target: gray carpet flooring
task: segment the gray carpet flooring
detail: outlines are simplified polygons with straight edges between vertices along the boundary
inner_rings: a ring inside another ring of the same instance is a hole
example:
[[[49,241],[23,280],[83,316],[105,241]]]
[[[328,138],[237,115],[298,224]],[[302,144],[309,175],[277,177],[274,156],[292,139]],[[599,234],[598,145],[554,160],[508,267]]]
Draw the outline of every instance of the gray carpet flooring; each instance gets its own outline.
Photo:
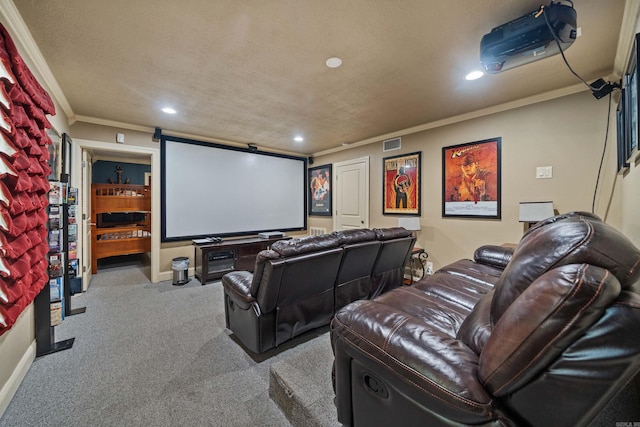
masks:
[[[149,269],[127,263],[100,269],[87,292],[72,298],[72,308],[86,306],[86,313],[66,318],[61,326],[56,327],[56,341],[76,337],[72,348],[36,359],[0,421],[0,426],[287,426],[292,424],[269,396],[270,367],[291,357],[305,358],[304,354],[318,354],[318,348],[329,346],[322,354],[331,356],[327,329],[303,336],[260,357],[250,357],[224,328],[223,290],[219,281],[203,286],[194,278],[184,286],[172,286],[171,281],[153,284],[148,281]],[[334,406],[315,408],[315,411],[325,414],[321,421],[309,419],[298,425],[336,425]],[[333,398],[330,387],[330,373],[316,369],[313,374],[321,378],[326,375],[325,402]],[[308,373],[310,383],[317,383]],[[323,393],[314,388],[313,393]],[[330,366],[330,360],[323,363]]]
[[[75,336],[75,343],[71,349],[36,359],[0,421],[0,426],[303,426],[338,427],[330,381],[332,357],[327,327],[308,333],[260,356],[252,356],[244,351],[224,326],[223,292],[220,281],[203,286],[195,279],[183,286],[173,286],[170,281],[154,284],[148,282],[149,270],[138,262],[125,261],[101,268],[94,277],[88,292],[72,297],[72,308],[86,306],[86,313],[69,317],[55,329],[57,342]],[[591,426],[611,426],[620,421],[639,421],[638,393],[632,385],[604,410]]]

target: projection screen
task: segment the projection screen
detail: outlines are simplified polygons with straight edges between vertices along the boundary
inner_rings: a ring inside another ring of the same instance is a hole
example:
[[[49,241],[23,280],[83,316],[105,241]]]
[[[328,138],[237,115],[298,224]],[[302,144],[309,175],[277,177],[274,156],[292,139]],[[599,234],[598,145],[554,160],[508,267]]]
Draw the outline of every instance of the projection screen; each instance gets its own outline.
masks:
[[[238,148],[167,136],[161,136],[161,167],[162,241],[173,241],[212,236],[228,236],[256,234],[265,231],[285,231],[302,230],[306,228],[306,158],[289,156],[263,152],[252,152],[248,149]]]

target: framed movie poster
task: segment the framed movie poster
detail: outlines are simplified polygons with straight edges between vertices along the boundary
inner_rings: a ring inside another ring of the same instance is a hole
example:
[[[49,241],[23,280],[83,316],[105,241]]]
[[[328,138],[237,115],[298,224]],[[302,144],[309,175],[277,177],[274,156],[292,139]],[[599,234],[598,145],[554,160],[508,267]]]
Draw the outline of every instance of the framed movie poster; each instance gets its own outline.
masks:
[[[52,129],[48,129],[47,132],[51,139],[52,143],[46,146],[49,152],[49,156],[48,165],[51,171],[47,178],[51,181],[58,181],[60,178],[62,159],[61,150],[62,144],[61,137]]]
[[[60,178],[61,182],[69,182],[71,165],[71,149],[72,141],[69,135],[63,132],[62,137],[62,161],[60,173],[61,173]]]
[[[421,152],[417,152],[384,158],[383,161],[383,214],[420,215],[421,211],[420,195],[421,191]]]
[[[638,58],[640,51],[640,32],[635,37],[631,56],[629,60],[623,83],[626,94],[625,101],[626,104],[624,109],[626,116],[625,124],[626,122],[627,134],[625,152],[627,163],[633,163],[638,154],[638,147],[640,120],[639,121],[640,107],[640,96],[638,96]]]
[[[332,191],[331,187],[332,177],[332,165],[325,165],[308,169],[309,195],[309,215],[326,216],[332,216]]]
[[[501,137],[442,148],[443,194],[442,217],[490,218],[499,219],[501,214]]]

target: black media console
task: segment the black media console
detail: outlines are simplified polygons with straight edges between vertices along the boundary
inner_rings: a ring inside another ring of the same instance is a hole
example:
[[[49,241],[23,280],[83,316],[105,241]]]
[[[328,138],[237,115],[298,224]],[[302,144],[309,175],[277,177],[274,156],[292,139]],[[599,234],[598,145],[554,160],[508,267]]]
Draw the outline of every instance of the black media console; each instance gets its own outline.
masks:
[[[220,243],[206,243],[202,244],[194,243],[195,249],[195,255],[194,259],[195,267],[195,277],[203,284],[219,279],[226,273],[236,270],[240,270],[253,271],[257,254],[261,251],[269,248],[270,245],[276,241],[291,238],[289,237],[261,238],[256,237],[231,240],[226,240]]]

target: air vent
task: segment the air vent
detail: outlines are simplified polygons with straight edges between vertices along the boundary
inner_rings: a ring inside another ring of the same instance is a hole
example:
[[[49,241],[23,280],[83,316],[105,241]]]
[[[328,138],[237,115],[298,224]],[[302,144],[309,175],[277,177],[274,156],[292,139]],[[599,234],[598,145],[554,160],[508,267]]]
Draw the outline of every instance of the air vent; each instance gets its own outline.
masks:
[[[310,227],[309,232],[310,230],[310,235],[316,235],[314,236],[320,235],[327,234],[327,230],[326,228],[314,227]]]
[[[397,150],[401,148],[401,137],[397,137],[397,138],[388,139],[383,141],[383,151],[385,152],[390,151]]]

